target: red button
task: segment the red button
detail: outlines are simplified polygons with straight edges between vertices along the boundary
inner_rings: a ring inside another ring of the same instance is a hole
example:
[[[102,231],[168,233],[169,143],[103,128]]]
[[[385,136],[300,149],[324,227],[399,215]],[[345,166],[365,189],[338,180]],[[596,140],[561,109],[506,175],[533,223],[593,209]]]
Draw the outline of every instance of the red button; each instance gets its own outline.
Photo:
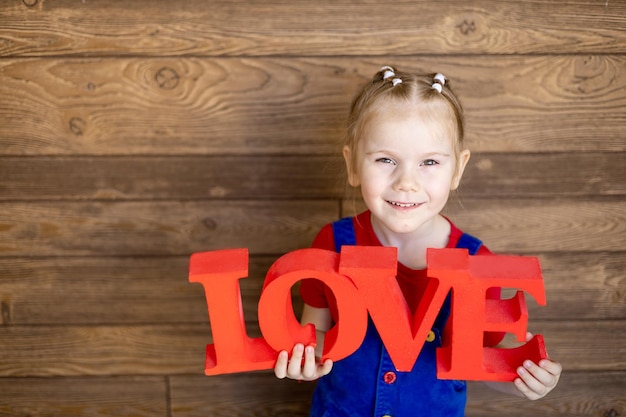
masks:
[[[384,382],[388,384],[393,384],[396,380],[396,376],[395,372],[389,371],[384,374],[383,377]]]

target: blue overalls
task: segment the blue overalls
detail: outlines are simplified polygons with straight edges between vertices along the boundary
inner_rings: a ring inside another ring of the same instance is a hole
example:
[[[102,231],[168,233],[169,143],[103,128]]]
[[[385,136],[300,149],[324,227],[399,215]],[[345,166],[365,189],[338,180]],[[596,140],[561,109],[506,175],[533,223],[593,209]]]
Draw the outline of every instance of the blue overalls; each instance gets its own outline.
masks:
[[[466,381],[450,380],[440,380],[436,378],[436,348],[441,345],[441,334],[450,312],[450,296],[449,294],[411,372],[397,372],[370,317],[366,335],[360,348],[350,356],[334,363],[332,371],[320,379],[314,394],[310,413],[310,417],[387,417],[440,416],[452,417],[463,416],[466,402]],[[336,249],[338,253],[342,245],[356,245],[352,218],[345,218],[333,223],[333,229]],[[463,234],[456,247],[468,249],[470,254],[474,255],[483,243],[469,234]]]

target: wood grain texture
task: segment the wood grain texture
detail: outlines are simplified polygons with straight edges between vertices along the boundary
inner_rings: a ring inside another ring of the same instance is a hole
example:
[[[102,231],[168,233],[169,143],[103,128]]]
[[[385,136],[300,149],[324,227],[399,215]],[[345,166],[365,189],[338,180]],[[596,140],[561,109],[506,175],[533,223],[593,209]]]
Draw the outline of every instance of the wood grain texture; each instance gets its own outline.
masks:
[[[546,253],[538,256],[542,270],[547,298],[547,306],[538,306],[532,301],[528,302],[530,320],[540,319],[561,320],[575,319],[586,320],[600,320],[608,318],[626,319],[626,278],[623,273],[626,268],[626,258],[623,253],[612,253],[594,252],[584,253],[570,252],[568,253]]]
[[[542,417],[565,416],[590,416],[599,417],[620,416],[626,414],[626,398],[624,394],[626,387],[626,375],[623,371],[602,373],[594,372],[573,372],[565,371],[556,389],[547,397],[541,400],[532,402],[522,399],[494,394],[491,390],[481,383],[470,383],[468,389],[468,402],[466,414],[469,417],[530,416]]]
[[[289,380],[279,380],[270,372],[256,372],[236,375],[223,375],[210,377],[202,376],[172,376],[171,381],[171,403],[172,417],[202,417],[210,415],[216,417],[247,416],[269,417],[290,416],[306,417],[314,384],[310,383],[299,383]]]
[[[48,325],[142,324],[208,323],[206,303],[201,285],[188,283],[188,257],[55,258],[0,258],[0,275],[3,281],[0,289],[1,325]],[[626,280],[623,274],[626,261],[624,253],[550,253],[539,255],[547,296],[547,306],[538,306],[529,296],[528,301],[530,320],[585,320],[626,319]],[[249,277],[240,281],[245,320],[251,325],[257,322],[257,305],[265,275],[270,266],[279,256],[250,257]],[[297,295],[294,299],[294,311],[300,313],[301,301]]]
[[[535,1],[531,7],[516,1],[481,0],[472,2],[456,1],[442,3],[426,2],[399,2],[392,8],[383,3],[360,1],[282,1],[269,3],[261,1],[202,2],[198,0],[175,4],[164,0],[123,5],[112,0],[77,4],[70,1],[30,1],[10,2],[2,1],[0,56],[107,55],[211,55],[215,56],[316,55],[466,54],[597,53],[623,52],[626,39],[623,29],[626,24],[626,6],[619,1],[601,2]]]
[[[597,198],[590,200],[566,199],[541,200],[525,199],[476,199],[464,198],[461,194],[449,202],[444,212],[460,229],[481,239],[486,246],[496,253],[525,254],[531,253],[563,251],[609,251],[620,250],[626,245],[623,237],[624,219],[626,212],[626,205],[620,200],[601,200]],[[342,216],[352,216],[365,209],[363,202],[356,198],[343,201]]]
[[[260,254],[284,253],[302,247],[308,247],[320,228],[331,219],[337,218],[338,204],[334,201],[302,201],[179,202],[173,201],[131,202],[9,203],[2,205],[0,213],[0,256],[75,255],[121,256],[144,255],[187,255],[196,252],[236,247],[249,248],[251,253]]]
[[[591,201],[579,200],[554,199],[547,202],[539,200],[517,199],[486,200],[479,202],[461,198],[458,205],[450,204],[447,212],[462,230],[480,237],[493,250],[500,253],[516,253],[558,251],[607,251],[620,250],[626,246],[624,238],[625,229],[626,204],[620,200],[615,201],[595,199]]]
[[[166,416],[167,410],[165,377],[122,377],[86,378],[55,378],[53,383],[48,378],[0,378],[0,416],[5,417],[27,416],[34,417],[55,416],[76,417],[80,416],[91,417],[101,417],[105,416],[116,417],[141,417]]]
[[[77,324],[208,323],[207,305],[202,285],[188,282],[189,257],[121,257],[117,258],[90,258],[0,259],[0,274],[3,278],[0,293],[3,314],[1,324],[6,325]],[[278,257],[251,257],[249,265],[249,278],[240,279],[245,318],[249,323],[255,322],[257,305],[265,275],[270,266]]]
[[[178,202],[106,202],[0,203],[0,257],[15,256],[89,256],[186,255],[195,252],[235,247],[248,248],[251,254],[280,254],[302,247],[307,247],[323,225],[338,218],[336,202],[304,200],[300,201]],[[622,201],[534,200],[478,200],[462,199],[462,208],[452,207],[447,211],[462,230],[480,237],[493,251],[519,254],[556,251],[625,251],[626,206]],[[345,216],[353,214],[352,201],[343,204]]]
[[[205,345],[212,342],[209,324],[153,324],[149,325],[45,326],[0,326],[0,377],[15,376],[47,376],[166,375],[189,374],[202,375],[204,371]],[[529,331],[544,335],[549,354],[563,364],[566,371],[626,371],[626,335],[623,331],[625,320],[577,321],[535,321],[530,322]],[[249,326],[248,332],[251,337],[259,337],[258,327]]]
[[[553,358],[561,362],[566,372],[582,370],[587,371],[595,371],[626,370],[626,334],[623,330],[626,321],[622,320],[590,321],[570,321],[566,320],[550,321],[530,320],[528,330],[535,334],[542,334],[545,338],[548,354]],[[611,355],[612,359],[608,361],[600,358],[592,358],[596,355]]]
[[[447,74],[465,104],[467,146],[475,152],[625,151],[622,126],[626,125],[626,95],[626,60],[622,55],[569,56],[419,57],[400,57],[380,59],[312,58],[203,59],[199,58],[94,58],[8,59],[0,62],[0,155],[118,155],[315,154],[338,155],[350,101],[360,85],[369,80],[383,63],[392,63],[408,71],[438,71]]]
[[[24,158],[0,157],[0,200],[135,200],[139,199],[180,200],[213,199],[225,200],[322,199],[341,198],[347,190],[342,158],[333,156],[261,155],[257,156],[169,157],[28,157]],[[476,154],[466,170],[461,187],[462,197],[477,198],[512,197],[538,198],[606,196],[626,196],[626,153],[495,154]]]
[[[87,326],[0,326],[0,336],[3,342],[0,348],[0,376],[35,376],[42,377],[65,376],[152,375],[195,374],[202,375],[204,371],[205,345],[211,342],[210,327],[206,324],[181,324],[171,325],[135,325],[123,326],[109,325]]]
[[[602,153],[584,152],[586,153],[496,154],[474,153],[463,176],[459,193],[463,197],[484,197],[488,198],[501,197],[551,198],[595,196],[620,196],[626,194],[626,153]]]
[[[205,199],[228,200],[322,199],[340,198],[345,187],[342,172],[343,161],[336,157],[288,155],[259,156],[161,157],[54,157],[0,158],[0,200],[194,200]],[[606,187],[617,191],[621,185],[610,185]]]

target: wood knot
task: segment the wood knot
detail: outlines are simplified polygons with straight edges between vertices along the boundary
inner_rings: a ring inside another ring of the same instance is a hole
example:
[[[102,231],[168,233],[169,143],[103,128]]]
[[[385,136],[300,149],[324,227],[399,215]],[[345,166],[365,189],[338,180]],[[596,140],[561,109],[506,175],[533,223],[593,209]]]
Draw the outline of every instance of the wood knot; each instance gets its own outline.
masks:
[[[601,94],[612,89],[612,83],[615,78],[615,74],[607,64],[605,60],[601,57],[590,57],[582,58],[580,57],[575,59],[573,67],[573,78],[571,81],[572,85],[579,93],[588,94]]]
[[[157,72],[155,76],[155,80],[160,88],[167,90],[171,90],[178,86],[179,82],[179,76],[175,70],[171,68],[167,67],[163,67]]]
[[[217,229],[217,223],[214,219],[210,218],[206,218],[202,220],[203,225],[207,228],[206,229],[213,231]]]
[[[464,19],[462,23],[458,25],[457,26],[457,27],[463,35],[468,35],[475,32],[476,30],[476,25],[474,21],[470,20]]]
[[[618,417],[620,414],[614,409],[608,409],[603,415],[603,417]]]
[[[38,0],[22,0],[23,4],[28,7],[34,7],[38,4]]]
[[[583,58],[579,57],[574,61],[574,73],[575,77],[583,79],[600,76],[604,73],[604,59],[597,57],[592,56]]]
[[[85,130],[86,124],[84,120],[82,118],[78,117],[74,117],[70,119],[69,124],[69,128],[71,132],[77,136],[82,136]]]

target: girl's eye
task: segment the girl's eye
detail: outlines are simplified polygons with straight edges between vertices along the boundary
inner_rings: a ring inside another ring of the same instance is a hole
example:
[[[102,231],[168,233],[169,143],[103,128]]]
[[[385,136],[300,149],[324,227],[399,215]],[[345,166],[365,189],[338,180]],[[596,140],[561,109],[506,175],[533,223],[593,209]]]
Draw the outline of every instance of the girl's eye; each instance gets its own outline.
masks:
[[[395,163],[392,159],[383,157],[384,158],[380,158],[376,159],[376,162],[379,162],[387,164],[395,164]]]
[[[422,164],[427,166],[431,166],[439,164],[438,163],[438,162],[432,159],[426,159]]]

